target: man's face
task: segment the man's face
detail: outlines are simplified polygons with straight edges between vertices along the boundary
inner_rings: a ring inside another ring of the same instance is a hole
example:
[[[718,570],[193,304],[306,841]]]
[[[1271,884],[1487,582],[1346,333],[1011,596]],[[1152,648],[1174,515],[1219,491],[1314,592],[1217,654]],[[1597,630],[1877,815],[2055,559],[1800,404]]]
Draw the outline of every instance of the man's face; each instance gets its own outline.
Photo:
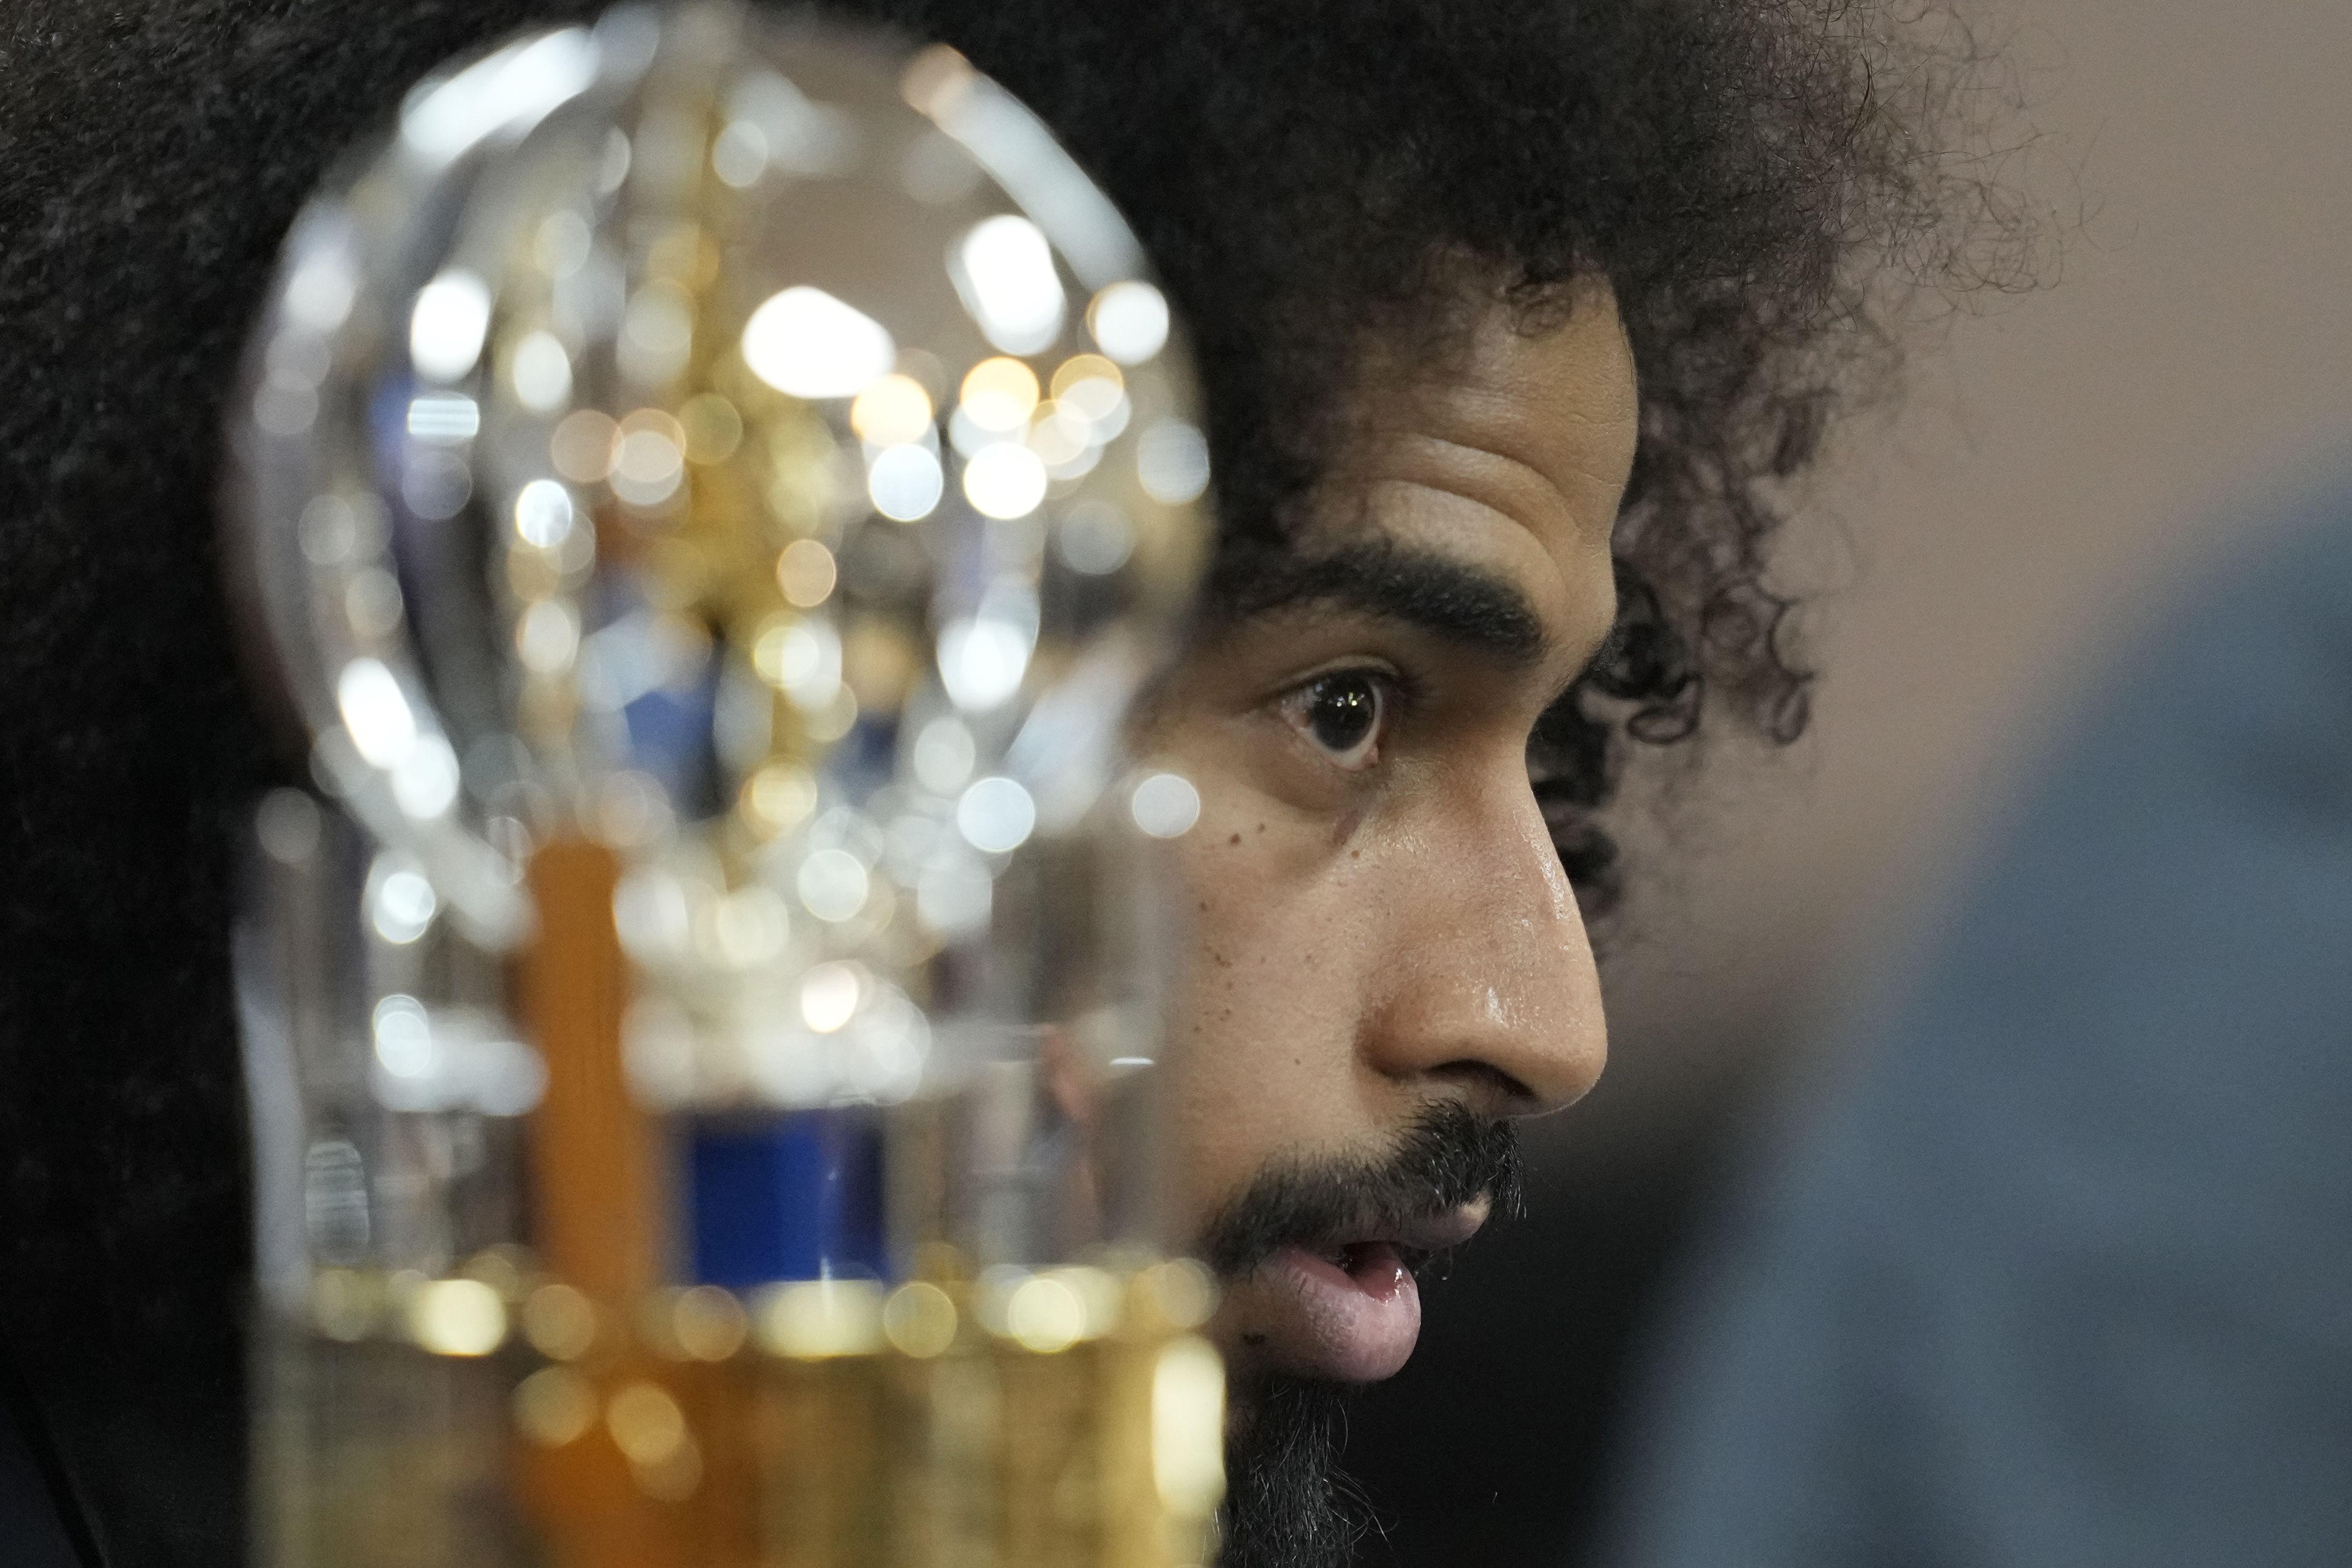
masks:
[[[1206,629],[1154,719],[1154,747],[1199,783],[1203,814],[1181,852],[1195,950],[1181,1011],[1176,1138],[1181,1215],[1227,1289],[1213,1331],[1244,1395],[1270,1380],[1358,1383],[1391,1375],[1412,1352],[1421,1311],[1410,1268],[1421,1253],[1465,1240],[1488,1209],[1497,1123],[1564,1106],[1591,1087],[1605,1060],[1602,1015],[1587,935],[1528,779],[1529,730],[1581,670],[1612,628],[1614,603],[1609,539],[1636,441],[1635,371],[1612,298],[1597,286],[1582,292],[1564,326],[1523,336],[1499,302],[1481,308],[1465,351],[1431,365],[1376,359],[1359,387],[1360,418],[1259,608]]]

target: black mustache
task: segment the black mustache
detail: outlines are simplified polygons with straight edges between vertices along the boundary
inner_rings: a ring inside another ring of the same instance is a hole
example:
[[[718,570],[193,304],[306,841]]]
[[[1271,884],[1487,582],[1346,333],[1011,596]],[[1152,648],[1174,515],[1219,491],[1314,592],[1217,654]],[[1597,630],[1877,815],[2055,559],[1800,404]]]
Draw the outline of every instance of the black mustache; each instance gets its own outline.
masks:
[[[1212,1221],[1201,1243],[1203,1259],[1220,1278],[1239,1279],[1284,1245],[1317,1250],[1431,1219],[1486,1197],[1496,1218],[1517,1217],[1523,1206],[1524,1178],[1518,1138],[1513,1123],[1482,1119],[1456,1102],[1446,1102],[1424,1113],[1385,1159],[1292,1164],[1266,1172]]]

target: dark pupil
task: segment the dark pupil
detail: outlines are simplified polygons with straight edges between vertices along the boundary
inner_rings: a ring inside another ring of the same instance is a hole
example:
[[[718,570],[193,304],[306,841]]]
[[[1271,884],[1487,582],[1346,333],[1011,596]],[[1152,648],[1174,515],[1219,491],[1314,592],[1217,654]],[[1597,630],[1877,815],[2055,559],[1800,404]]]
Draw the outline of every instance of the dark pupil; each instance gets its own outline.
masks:
[[[1311,688],[1308,721],[1316,741],[1332,750],[1344,752],[1357,747],[1370,732],[1377,717],[1377,695],[1370,679],[1360,675],[1339,675],[1320,680]]]

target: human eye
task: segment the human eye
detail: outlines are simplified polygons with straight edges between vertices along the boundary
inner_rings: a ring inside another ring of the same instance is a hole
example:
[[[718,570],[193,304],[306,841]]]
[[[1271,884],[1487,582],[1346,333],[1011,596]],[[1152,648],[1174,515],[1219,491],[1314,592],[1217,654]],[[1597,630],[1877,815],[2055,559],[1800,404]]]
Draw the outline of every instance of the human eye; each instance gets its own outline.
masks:
[[[1278,705],[1288,724],[1334,765],[1348,771],[1365,771],[1376,764],[1392,699],[1389,679],[1377,671],[1341,670],[1315,677],[1286,695]]]

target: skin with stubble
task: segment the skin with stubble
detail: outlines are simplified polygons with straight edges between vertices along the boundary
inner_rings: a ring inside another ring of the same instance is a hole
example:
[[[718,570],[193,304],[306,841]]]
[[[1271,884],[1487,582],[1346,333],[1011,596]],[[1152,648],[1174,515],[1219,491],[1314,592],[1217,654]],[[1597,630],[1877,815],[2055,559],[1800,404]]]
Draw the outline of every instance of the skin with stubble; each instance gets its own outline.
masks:
[[[1327,1498],[1329,1457],[1311,1437],[1335,1387],[1391,1376],[1410,1354],[1421,1319],[1414,1266],[1470,1237],[1516,1177],[1508,1122],[1572,1103],[1601,1073],[1606,1043],[1595,968],[1579,908],[1528,777],[1528,736],[1598,651],[1616,616],[1609,541],[1636,440],[1634,363],[1608,291],[1578,289],[1565,319],[1528,330],[1498,291],[1471,289],[1445,352],[1368,354],[1351,436],[1315,495],[1285,562],[1250,609],[1206,626],[1153,716],[1152,747],[1199,783],[1204,806],[1181,861],[1194,925],[1193,967],[1181,1012],[1176,1142],[1181,1213],[1226,1288],[1212,1333],[1234,1373],[1237,1492],[1226,1562],[1319,1562],[1314,1541],[1263,1539]],[[1252,1521],[1252,1487],[1282,1519]]]

